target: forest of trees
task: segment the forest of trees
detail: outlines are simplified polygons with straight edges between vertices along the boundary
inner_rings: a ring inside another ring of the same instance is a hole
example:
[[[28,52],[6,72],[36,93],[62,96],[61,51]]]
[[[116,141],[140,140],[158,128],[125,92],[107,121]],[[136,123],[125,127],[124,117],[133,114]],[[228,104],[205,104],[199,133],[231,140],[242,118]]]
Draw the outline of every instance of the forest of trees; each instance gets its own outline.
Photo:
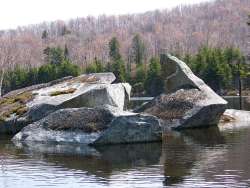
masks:
[[[149,60],[153,56],[158,56],[163,48],[171,52],[177,52],[181,54],[189,53],[193,54],[197,52],[201,46],[222,47],[233,46],[239,48],[245,55],[247,47],[246,41],[247,31],[246,21],[250,10],[250,5],[249,0],[219,0],[195,5],[180,6],[170,10],[158,10],[141,14],[136,14],[116,16],[106,16],[79,18],[66,21],[45,22],[40,24],[17,28],[16,30],[0,31],[0,54],[6,54],[8,51],[8,57],[0,56],[0,66],[2,66],[2,60],[5,67],[12,68],[14,64],[26,66],[37,66],[44,64],[42,50],[48,46],[55,47],[59,46],[64,49],[65,43],[69,50],[70,57],[72,61],[82,67],[92,63],[95,57],[105,63],[109,62],[109,48],[108,44],[111,38],[116,36],[120,43],[120,52],[128,63],[131,59],[132,52],[130,51],[132,39],[136,34],[140,34],[145,44],[147,50],[145,60]]]
[[[59,21],[17,28],[16,30],[0,31],[0,85],[3,83],[3,92],[4,92],[34,84],[46,82],[55,79],[70,75],[74,76],[83,73],[110,71],[114,72],[117,77],[118,81],[127,81],[133,85],[135,94],[154,96],[162,91],[164,76],[160,62],[160,55],[162,51],[170,53],[187,62],[194,72],[203,79],[214,89],[218,92],[234,88],[238,74],[238,64],[242,77],[248,77],[249,67],[245,64],[247,51],[247,16],[250,11],[249,0],[219,0],[196,5],[180,6],[170,10],[155,11],[142,14],[115,16],[104,16],[73,19],[67,22]],[[0,96],[2,91],[0,87]]]
[[[77,65],[73,64],[67,56],[67,47],[63,51],[60,47],[54,48],[48,48],[44,49],[44,51],[46,64],[39,67],[21,67],[17,65],[14,69],[6,70],[5,75],[3,79],[3,90],[5,93],[13,90],[41,83],[46,83],[50,81],[54,80],[68,76],[75,76],[79,75],[81,71]]]
[[[120,43],[116,37],[113,37],[109,42],[109,54],[110,62],[105,64],[99,59],[95,57],[92,63],[87,66],[83,69],[80,66],[73,64],[69,57],[67,45],[63,49],[59,47],[53,48],[48,47],[43,50],[45,64],[41,66],[37,67],[22,68],[17,66],[12,70],[8,70],[5,75],[3,82],[3,88],[5,92],[35,84],[43,83],[67,76],[76,76],[83,73],[113,72],[117,78],[116,82],[129,82],[133,87],[133,94],[139,96],[155,96],[161,93],[164,87],[164,79],[166,77],[164,68],[159,56],[151,56],[148,62],[144,61],[146,54],[146,48],[141,37],[137,33],[132,40],[131,52],[133,55],[130,63],[125,61],[124,58],[120,52]],[[230,90],[235,89],[235,82],[237,81],[239,74],[243,77],[250,77],[250,66],[245,63],[245,57],[239,49],[230,47],[226,48],[212,48],[204,46],[195,54],[184,54],[186,55],[173,54],[186,62],[194,72],[194,73],[200,77],[217,92],[221,94],[224,94],[226,90]]]

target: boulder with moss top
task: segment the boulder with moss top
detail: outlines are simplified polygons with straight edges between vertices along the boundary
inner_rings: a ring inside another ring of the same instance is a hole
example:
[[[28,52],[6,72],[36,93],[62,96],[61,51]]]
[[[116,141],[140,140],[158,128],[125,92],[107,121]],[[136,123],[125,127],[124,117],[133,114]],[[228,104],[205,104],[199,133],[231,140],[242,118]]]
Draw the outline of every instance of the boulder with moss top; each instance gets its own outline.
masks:
[[[113,106],[123,110],[127,101],[129,100],[130,96],[131,86],[126,83],[122,83],[112,84],[116,79],[113,73],[98,73],[94,74],[88,74],[73,78],[71,77],[45,84],[42,84],[21,89],[7,94],[0,99],[0,133],[15,133],[20,130],[26,125],[39,120],[42,118],[59,109],[69,108],[92,107],[107,105]]]
[[[193,74],[190,68],[186,64],[175,57],[168,55],[162,55],[161,59],[161,63],[167,76],[165,79],[165,92],[148,103],[136,110],[136,112],[151,114],[157,116],[161,120],[164,125],[164,129],[174,129],[197,128],[208,126],[217,125],[219,121],[221,116],[224,112],[228,103],[224,99],[219,96],[208,86],[199,78]]]
[[[114,144],[136,143],[141,142],[148,142],[161,141],[161,132],[162,134],[160,123],[156,117],[148,115],[142,115],[129,112],[123,111],[116,107],[106,105],[101,107],[89,108],[85,107],[81,108],[71,108],[58,110],[52,113],[38,121],[27,126],[14,136],[13,141],[16,142],[41,142],[45,143],[52,142],[63,143],[61,142],[72,143],[76,143],[97,145]]]

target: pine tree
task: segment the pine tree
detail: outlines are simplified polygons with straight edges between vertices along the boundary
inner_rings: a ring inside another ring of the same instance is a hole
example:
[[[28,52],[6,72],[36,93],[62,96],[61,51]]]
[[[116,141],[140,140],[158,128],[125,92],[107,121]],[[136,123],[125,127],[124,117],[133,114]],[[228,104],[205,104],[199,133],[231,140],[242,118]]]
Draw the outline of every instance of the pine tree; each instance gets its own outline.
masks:
[[[152,57],[154,58],[151,58],[148,71],[147,72],[147,77],[144,85],[147,95],[152,96],[156,96],[163,92],[164,83],[163,80],[161,76],[161,66],[160,61],[158,58]]]
[[[96,71],[94,72],[99,73],[104,72],[104,67],[99,59],[96,58],[98,57],[95,57],[94,62],[96,69]]]
[[[110,40],[109,45],[109,55],[111,60],[114,61],[121,59],[120,49],[120,45],[116,37],[114,37]]]
[[[126,78],[126,73],[124,60],[123,62],[120,52],[120,46],[118,41],[116,37],[113,37],[109,43],[109,55],[112,63],[111,68],[112,72],[115,74],[116,78],[116,82],[124,82]]]
[[[121,58],[117,60],[112,64],[112,72],[115,74],[116,78],[116,82],[123,82],[127,81],[124,79],[126,79],[125,66],[124,62]]]
[[[143,63],[145,60],[145,47],[144,43],[139,34],[136,34],[132,40],[132,47],[131,51],[132,59],[135,64],[139,66],[139,65],[143,64]]]
[[[61,64],[65,58],[65,54],[63,53],[65,53],[60,47],[54,48],[54,47],[52,48],[49,47],[45,48],[43,52],[46,56],[45,59],[48,63],[53,64]]]

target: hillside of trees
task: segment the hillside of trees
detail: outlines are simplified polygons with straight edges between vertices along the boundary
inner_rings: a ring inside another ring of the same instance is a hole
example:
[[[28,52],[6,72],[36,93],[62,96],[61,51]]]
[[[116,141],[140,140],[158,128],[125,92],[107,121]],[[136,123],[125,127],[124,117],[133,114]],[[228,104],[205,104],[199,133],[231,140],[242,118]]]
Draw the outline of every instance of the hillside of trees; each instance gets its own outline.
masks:
[[[106,16],[79,18],[66,21],[59,21],[21,27],[14,30],[0,31],[0,86],[2,82],[4,92],[33,84],[45,82],[64,76],[75,75],[85,72],[94,72],[111,71],[115,73],[119,81],[129,81],[134,87],[134,93],[149,95],[155,95],[161,91],[164,74],[159,59],[161,51],[171,53],[186,61],[195,73],[205,80],[216,91],[233,88],[238,72],[237,64],[246,62],[248,28],[246,23],[250,9],[249,0],[218,0],[201,4],[177,7],[171,10],[152,11],[141,14],[114,16]],[[239,69],[243,76],[248,77],[248,65],[240,65]],[[155,85],[160,88],[151,88]]]
[[[250,11],[250,5],[249,0],[218,0],[214,2],[203,3],[196,5],[180,6],[170,10],[147,12],[143,14],[112,16],[105,16],[81,18],[74,19],[67,21],[61,21],[51,22],[17,28],[16,30],[0,31],[0,53],[1,61],[4,66],[13,66],[14,64],[30,66],[36,66],[44,63],[43,51],[46,47],[59,46],[63,48],[67,45],[70,57],[73,62],[81,66],[91,63],[95,57],[105,63],[109,61],[108,43],[114,35],[120,41],[121,49],[121,53],[126,61],[131,61],[131,41],[135,34],[140,34],[145,43],[146,51],[145,61],[151,57],[158,55],[163,48],[170,52],[178,52],[179,54],[190,53],[196,53],[201,46],[224,47],[233,46],[241,49],[245,54],[246,48],[247,25],[246,27],[247,16]],[[4,57],[7,53],[9,57]]]
[[[93,62],[84,69],[72,63],[72,62],[68,57],[67,47],[63,51],[60,47],[52,48],[47,47],[44,51],[46,64],[41,66],[28,68],[17,66],[13,69],[6,70],[2,85],[4,93],[17,89],[40,83],[45,83],[60,78],[68,76],[77,76],[81,73],[113,72],[117,78],[115,82],[129,82],[133,87],[133,96],[155,96],[160,94],[164,88],[164,80],[167,76],[165,66],[165,62],[161,62],[160,56],[152,56],[146,64],[142,60],[145,52],[145,48],[138,34],[133,39],[133,59],[134,63],[131,68],[128,63],[126,64],[120,52],[120,45],[118,40],[114,36],[109,43],[109,52],[110,62],[103,64],[99,59],[95,58]],[[186,54],[185,56],[175,55],[185,61],[194,72],[194,73],[200,77],[211,87],[217,92],[221,94],[226,94],[226,91],[234,90],[240,74],[242,78],[250,78],[250,68],[249,64],[246,64],[246,58],[240,51],[238,48],[210,48],[205,46],[199,49],[198,54]]]

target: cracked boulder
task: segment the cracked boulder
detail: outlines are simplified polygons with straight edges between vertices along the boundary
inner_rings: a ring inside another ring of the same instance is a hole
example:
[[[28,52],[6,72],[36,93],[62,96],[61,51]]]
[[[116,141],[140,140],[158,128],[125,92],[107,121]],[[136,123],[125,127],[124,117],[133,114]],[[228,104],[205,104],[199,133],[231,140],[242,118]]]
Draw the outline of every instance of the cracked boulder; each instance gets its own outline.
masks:
[[[165,92],[148,103],[147,103],[135,111],[141,113],[145,113],[153,115],[159,118],[164,126],[164,130],[175,129],[198,128],[216,125],[218,124],[221,116],[224,112],[226,110],[227,102],[213,91],[210,87],[205,84],[203,80],[194,75],[191,70],[186,64],[175,57],[168,55],[162,55],[161,59],[161,63],[167,76],[165,79]]]
[[[107,105],[102,107],[90,108],[74,108],[62,109],[50,114],[44,118],[25,127],[12,138],[15,143],[24,143],[35,142],[48,143],[52,142],[59,143],[75,143],[97,145],[120,144],[161,141],[161,134],[162,132],[160,123],[156,117],[148,115],[142,115],[124,111],[121,110],[112,106]]]
[[[0,133],[8,133],[13,134],[19,131],[24,127],[29,124],[39,120],[53,112],[60,109],[70,108],[93,107],[105,105],[110,105],[123,110],[130,97],[131,86],[127,83],[119,83],[113,84],[116,78],[113,73],[97,73],[93,74],[85,74],[78,77],[62,79],[45,84],[36,85],[11,92],[7,94],[0,99]]]

